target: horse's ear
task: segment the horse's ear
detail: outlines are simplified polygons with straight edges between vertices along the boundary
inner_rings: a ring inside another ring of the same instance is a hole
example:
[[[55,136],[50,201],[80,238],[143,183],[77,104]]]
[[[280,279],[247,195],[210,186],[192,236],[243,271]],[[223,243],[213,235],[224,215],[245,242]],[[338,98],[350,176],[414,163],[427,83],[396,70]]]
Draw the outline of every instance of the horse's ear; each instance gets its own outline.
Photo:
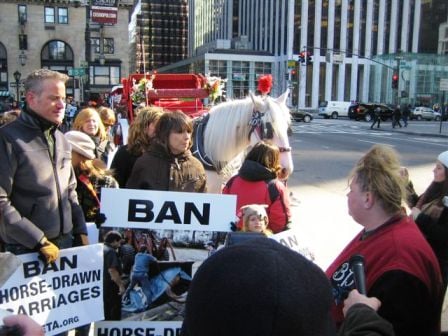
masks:
[[[287,98],[289,94],[289,89],[287,89],[283,94],[276,99],[276,101],[280,104],[286,104]]]
[[[251,99],[254,105],[255,110],[262,112],[264,111],[264,105],[262,100],[251,92],[249,92],[249,96]]]
[[[253,92],[249,91],[249,96],[254,104],[256,104],[255,95],[254,96]]]

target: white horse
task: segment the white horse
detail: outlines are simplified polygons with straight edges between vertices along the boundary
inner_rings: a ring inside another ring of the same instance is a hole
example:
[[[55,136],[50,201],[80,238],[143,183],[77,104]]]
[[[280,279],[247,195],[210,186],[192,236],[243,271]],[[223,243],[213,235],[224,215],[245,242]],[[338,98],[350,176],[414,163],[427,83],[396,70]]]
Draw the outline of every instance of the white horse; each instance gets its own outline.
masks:
[[[262,140],[279,146],[281,166],[288,175],[293,172],[293,164],[291,150],[288,137],[288,129],[291,122],[289,110],[285,104],[288,93],[287,91],[276,99],[268,96],[255,96],[251,94],[248,98],[221,103],[211,108],[201,130],[195,132],[194,138],[195,146],[193,150],[196,156],[206,161],[205,166],[214,170],[206,170],[207,176],[208,191],[214,193],[220,193],[223,183],[232,175],[241,163],[246,150]]]

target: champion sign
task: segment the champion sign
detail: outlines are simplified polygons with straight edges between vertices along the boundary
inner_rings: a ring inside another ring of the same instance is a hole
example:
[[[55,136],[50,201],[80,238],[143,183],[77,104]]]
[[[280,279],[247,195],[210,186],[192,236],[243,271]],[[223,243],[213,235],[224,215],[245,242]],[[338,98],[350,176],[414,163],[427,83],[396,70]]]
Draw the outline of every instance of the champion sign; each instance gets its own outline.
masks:
[[[93,0],[91,9],[92,9],[91,13],[92,17],[91,18],[93,22],[104,24],[104,23],[109,24],[116,24],[117,22],[118,8],[118,4],[116,0]]]

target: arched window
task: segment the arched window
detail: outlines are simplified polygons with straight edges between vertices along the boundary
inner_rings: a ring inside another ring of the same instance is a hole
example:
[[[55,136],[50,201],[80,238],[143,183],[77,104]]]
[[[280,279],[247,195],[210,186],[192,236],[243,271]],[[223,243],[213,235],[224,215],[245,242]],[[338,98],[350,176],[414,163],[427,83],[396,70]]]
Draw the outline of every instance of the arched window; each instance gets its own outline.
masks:
[[[52,70],[58,71],[62,73],[68,74],[69,70],[74,67],[74,60],[73,51],[71,47],[66,43],[60,40],[52,40],[45,44],[41,52],[41,60],[42,68],[48,68]],[[74,80],[71,76],[70,79],[66,84],[66,90],[67,95],[73,95],[75,85]],[[78,83],[75,87],[79,87]]]
[[[54,69],[54,67],[59,67],[63,66],[68,67],[73,67],[73,53],[72,49],[69,45],[62,41],[58,40],[53,40],[44,45],[41,54],[42,67],[47,67],[54,70],[63,70],[61,69]]]
[[[5,46],[0,42],[0,91],[7,91],[8,89],[8,77],[7,58],[7,54]]]

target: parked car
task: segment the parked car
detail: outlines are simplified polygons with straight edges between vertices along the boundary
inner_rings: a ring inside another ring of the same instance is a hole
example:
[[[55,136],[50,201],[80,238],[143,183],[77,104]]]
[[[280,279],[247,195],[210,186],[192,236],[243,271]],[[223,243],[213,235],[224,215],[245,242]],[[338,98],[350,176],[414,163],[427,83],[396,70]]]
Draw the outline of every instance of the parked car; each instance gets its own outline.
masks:
[[[410,117],[411,119],[422,120],[434,120],[438,121],[441,117],[441,113],[437,112],[436,112],[432,109],[428,107],[421,106],[420,107],[416,107],[411,111],[411,115]]]
[[[385,104],[369,103],[359,103],[359,104],[352,106],[349,111],[349,118],[357,120],[364,120],[368,122],[372,121],[374,116],[374,112],[377,107],[379,107],[381,112],[380,113],[381,121],[385,121],[392,118],[393,113],[393,109]]]
[[[291,108],[293,109],[290,109],[291,118],[295,121],[304,121],[302,122],[309,123],[312,119],[313,121],[313,115],[310,113],[306,111],[300,110],[296,108]]]

